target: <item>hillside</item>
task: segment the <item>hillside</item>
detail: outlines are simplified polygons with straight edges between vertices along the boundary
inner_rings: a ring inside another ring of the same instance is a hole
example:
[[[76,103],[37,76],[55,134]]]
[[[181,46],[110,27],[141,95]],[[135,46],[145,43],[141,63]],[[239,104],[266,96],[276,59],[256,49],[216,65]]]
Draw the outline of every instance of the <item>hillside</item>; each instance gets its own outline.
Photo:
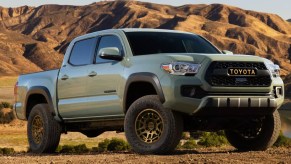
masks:
[[[291,22],[291,19],[286,20],[289,22]]]
[[[22,73],[32,72],[56,68],[60,66],[66,47],[73,38],[79,35],[104,29],[132,27],[137,28],[153,28],[172,29],[193,32],[203,35],[221,49],[226,49],[243,54],[253,54],[269,58],[276,62],[284,69],[282,74],[286,74],[291,71],[290,59],[291,57],[291,24],[276,15],[245,10],[235,7],[220,4],[204,5],[186,5],[177,7],[148,3],[132,1],[120,1],[116,2],[99,2],[84,6],[72,6],[50,5],[39,6],[35,8],[26,6],[17,8],[0,8],[0,75],[12,75]]]

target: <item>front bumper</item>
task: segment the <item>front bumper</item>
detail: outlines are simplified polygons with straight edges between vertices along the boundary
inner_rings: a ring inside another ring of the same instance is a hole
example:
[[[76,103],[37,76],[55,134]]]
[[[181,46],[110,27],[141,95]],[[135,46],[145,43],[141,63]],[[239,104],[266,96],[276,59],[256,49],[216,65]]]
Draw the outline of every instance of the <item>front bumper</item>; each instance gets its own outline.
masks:
[[[228,109],[237,109],[254,108],[252,109],[260,108],[275,109],[277,108],[277,104],[275,98],[269,97],[263,97],[265,98],[257,97],[230,97],[232,98],[224,97],[212,97],[207,99],[207,103],[205,106],[205,108],[210,108],[223,109],[227,108]]]
[[[208,97],[205,101],[205,105],[195,112],[196,117],[197,116],[231,116],[250,115],[265,115],[272,114],[277,108],[278,107],[276,99],[273,97],[251,97],[245,96],[247,97]]]
[[[277,98],[271,96],[250,96],[246,95],[242,96],[224,96],[218,95],[216,96],[207,96],[201,99],[189,98],[180,96],[173,100],[166,101],[164,104],[165,107],[179,112],[191,115],[208,116],[241,115],[263,115],[270,114],[280,107],[283,102],[284,98],[283,97]]]
[[[193,77],[175,76],[165,76],[160,79],[165,97],[164,107],[186,114],[195,116],[198,115],[236,115],[262,115],[271,114],[283,104],[284,98],[284,85],[282,80],[280,77],[272,78],[272,84],[268,87],[218,87],[209,85],[204,79],[204,75],[198,75],[198,74]],[[195,88],[195,93],[183,91],[183,87],[187,90],[191,90],[191,88]]]

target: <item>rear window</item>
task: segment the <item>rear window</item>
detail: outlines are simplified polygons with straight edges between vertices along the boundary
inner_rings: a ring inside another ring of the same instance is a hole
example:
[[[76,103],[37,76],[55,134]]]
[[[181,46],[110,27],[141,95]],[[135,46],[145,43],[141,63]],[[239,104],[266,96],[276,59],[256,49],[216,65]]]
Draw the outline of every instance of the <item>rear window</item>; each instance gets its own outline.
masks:
[[[136,55],[156,54],[161,53],[199,53],[216,54],[220,53],[214,46],[203,38],[197,35],[178,33],[156,32],[127,32],[126,35],[130,44],[133,54]]]
[[[96,46],[96,38],[92,38],[90,39],[82,40],[75,43],[73,48],[71,54],[69,61],[69,63],[75,66],[78,66],[92,64],[93,62],[94,54]]]

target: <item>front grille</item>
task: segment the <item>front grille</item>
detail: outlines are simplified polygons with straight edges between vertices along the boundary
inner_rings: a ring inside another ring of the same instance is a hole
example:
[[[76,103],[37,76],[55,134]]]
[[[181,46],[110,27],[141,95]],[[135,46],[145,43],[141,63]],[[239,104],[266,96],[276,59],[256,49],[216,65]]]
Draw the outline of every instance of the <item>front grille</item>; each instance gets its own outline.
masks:
[[[271,85],[271,77],[267,68],[264,63],[256,62],[212,62],[207,71],[206,76],[205,78],[208,83],[213,86],[230,87],[236,86],[247,87],[266,87]],[[257,71],[257,75],[253,76],[245,75],[231,76],[227,73],[229,68],[240,68],[256,69]]]
[[[214,69],[226,69],[231,67],[234,68],[257,68],[259,70],[267,70],[267,68],[264,63],[250,62],[213,62],[212,64],[214,67]]]

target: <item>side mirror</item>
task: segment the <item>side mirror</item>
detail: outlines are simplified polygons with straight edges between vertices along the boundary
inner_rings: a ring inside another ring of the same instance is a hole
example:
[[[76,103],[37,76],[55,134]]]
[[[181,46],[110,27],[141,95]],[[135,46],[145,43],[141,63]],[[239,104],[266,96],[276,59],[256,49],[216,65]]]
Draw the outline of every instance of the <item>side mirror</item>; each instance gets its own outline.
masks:
[[[115,60],[120,61],[123,59],[123,58],[118,48],[116,47],[106,47],[108,48],[103,48],[100,50],[98,55],[103,59]]]
[[[224,54],[233,55],[233,52],[226,50],[222,50],[223,55]]]

